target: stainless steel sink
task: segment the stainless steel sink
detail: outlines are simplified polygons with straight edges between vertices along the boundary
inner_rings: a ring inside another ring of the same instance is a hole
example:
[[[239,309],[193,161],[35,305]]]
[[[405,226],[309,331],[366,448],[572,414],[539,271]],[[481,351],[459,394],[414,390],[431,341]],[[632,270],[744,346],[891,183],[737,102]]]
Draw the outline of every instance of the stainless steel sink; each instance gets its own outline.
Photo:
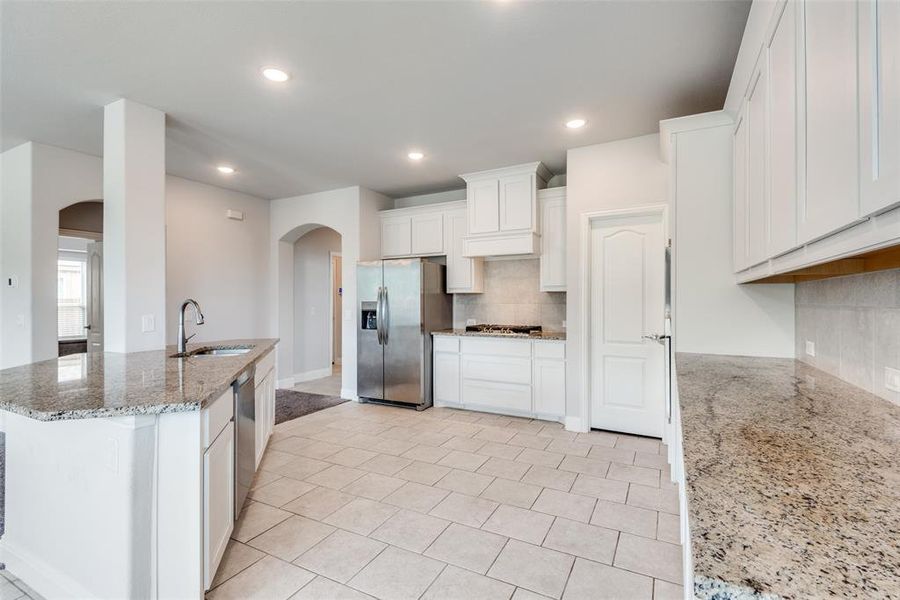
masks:
[[[171,358],[183,358],[197,356],[229,356],[240,355],[249,353],[255,346],[223,346],[221,347],[202,347],[198,349],[183,353],[178,353],[171,355]]]

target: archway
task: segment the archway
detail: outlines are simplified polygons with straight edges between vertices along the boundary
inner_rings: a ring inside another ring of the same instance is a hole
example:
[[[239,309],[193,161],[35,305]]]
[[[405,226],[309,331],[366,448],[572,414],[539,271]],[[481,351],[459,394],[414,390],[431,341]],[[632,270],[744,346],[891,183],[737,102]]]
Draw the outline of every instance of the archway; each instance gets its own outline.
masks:
[[[57,282],[56,291],[56,329],[58,356],[103,351],[103,203],[99,199],[73,203],[58,210],[58,247],[56,265]]]

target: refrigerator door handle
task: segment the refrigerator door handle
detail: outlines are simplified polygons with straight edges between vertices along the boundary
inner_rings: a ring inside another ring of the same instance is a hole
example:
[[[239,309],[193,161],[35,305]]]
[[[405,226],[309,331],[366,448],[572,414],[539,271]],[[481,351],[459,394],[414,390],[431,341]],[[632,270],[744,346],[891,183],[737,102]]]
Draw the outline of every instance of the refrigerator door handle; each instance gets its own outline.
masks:
[[[375,313],[376,321],[376,336],[379,345],[383,345],[382,323],[383,311],[382,305],[383,295],[383,289],[380,285],[377,292],[376,309]]]
[[[383,332],[382,337],[383,341],[383,345],[387,345],[389,342],[389,337],[390,315],[389,302],[388,289],[385,285],[383,289],[382,298],[382,312],[383,310],[381,321],[383,324]]]

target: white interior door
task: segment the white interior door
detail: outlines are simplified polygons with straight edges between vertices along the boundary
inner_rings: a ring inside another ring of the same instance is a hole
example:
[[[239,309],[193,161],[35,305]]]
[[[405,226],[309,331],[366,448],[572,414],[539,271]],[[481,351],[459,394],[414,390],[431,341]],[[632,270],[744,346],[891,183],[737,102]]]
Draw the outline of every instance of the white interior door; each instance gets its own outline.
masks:
[[[87,244],[86,303],[86,324],[87,352],[103,352],[103,346],[103,242],[92,242]]]
[[[664,419],[664,346],[642,336],[663,333],[664,319],[664,274],[665,238],[662,214],[648,215],[606,217],[592,221],[591,244],[591,426],[601,429],[657,437],[662,437]]]
[[[342,256],[338,254],[332,254],[332,283],[331,296],[332,308],[331,312],[332,322],[332,364],[341,364],[342,348],[342,260]]]

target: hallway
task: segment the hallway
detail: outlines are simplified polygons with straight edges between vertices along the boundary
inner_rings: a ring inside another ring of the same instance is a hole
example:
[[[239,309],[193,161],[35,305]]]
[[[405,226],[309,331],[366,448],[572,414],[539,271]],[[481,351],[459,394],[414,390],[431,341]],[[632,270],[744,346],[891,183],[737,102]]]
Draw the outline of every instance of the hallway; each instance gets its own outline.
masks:
[[[332,365],[332,375],[325,377],[304,382],[295,385],[292,389],[296,391],[332,396],[340,397],[341,387],[341,374],[342,372],[340,363]]]

